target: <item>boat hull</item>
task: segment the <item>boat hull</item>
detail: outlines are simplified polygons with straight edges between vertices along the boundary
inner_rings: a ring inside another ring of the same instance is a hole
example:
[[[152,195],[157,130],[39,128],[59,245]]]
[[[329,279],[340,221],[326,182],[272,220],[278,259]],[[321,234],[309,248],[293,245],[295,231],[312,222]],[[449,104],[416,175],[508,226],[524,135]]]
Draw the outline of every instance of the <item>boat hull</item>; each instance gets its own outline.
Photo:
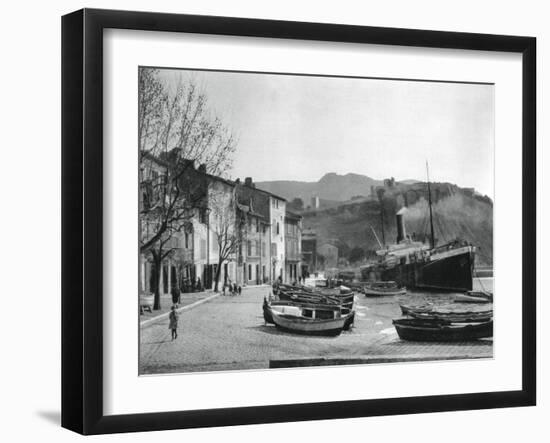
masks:
[[[317,335],[339,335],[349,321],[350,315],[339,318],[327,320],[311,319],[276,313],[270,310],[269,314],[271,315],[272,322],[280,329],[298,334]]]
[[[484,322],[469,324],[435,324],[412,319],[399,319],[392,321],[400,338],[409,341],[449,342],[470,341],[485,338],[489,338],[493,336],[493,320]]]
[[[405,264],[398,264],[393,267],[381,270],[381,280],[392,280],[397,282],[400,286],[404,286],[410,289],[415,288],[433,290],[466,292],[472,290],[474,258],[474,253],[470,247],[466,247],[459,251],[451,251],[446,254],[441,254],[442,257],[423,262],[416,262]]]
[[[492,295],[487,293],[470,291],[469,293],[465,294],[455,294],[455,302],[468,303],[488,303],[492,302]]]

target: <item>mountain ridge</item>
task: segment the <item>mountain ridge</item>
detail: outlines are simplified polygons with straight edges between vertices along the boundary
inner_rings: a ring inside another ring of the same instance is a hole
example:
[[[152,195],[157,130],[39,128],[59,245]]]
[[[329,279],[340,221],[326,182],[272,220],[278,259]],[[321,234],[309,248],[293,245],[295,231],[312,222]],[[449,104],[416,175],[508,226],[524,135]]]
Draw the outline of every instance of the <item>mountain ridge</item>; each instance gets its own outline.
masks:
[[[367,196],[371,194],[371,186],[379,186],[383,184],[383,180],[377,180],[365,175],[350,172],[342,175],[334,172],[328,172],[315,182],[311,182],[295,180],[281,180],[257,182],[256,186],[260,189],[270,192],[285,198],[290,201],[295,198],[301,198],[306,206],[312,198],[317,197],[322,200],[327,200],[341,202],[349,200],[353,197],[358,195]]]

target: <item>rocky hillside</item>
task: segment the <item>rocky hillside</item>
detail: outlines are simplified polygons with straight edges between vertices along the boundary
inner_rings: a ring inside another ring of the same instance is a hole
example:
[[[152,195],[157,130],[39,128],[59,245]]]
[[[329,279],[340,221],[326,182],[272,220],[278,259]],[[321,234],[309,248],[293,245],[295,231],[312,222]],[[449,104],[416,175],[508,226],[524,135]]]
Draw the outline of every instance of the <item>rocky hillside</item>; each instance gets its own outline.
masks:
[[[312,228],[317,232],[318,244],[329,243],[337,245],[341,251],[340,256],[346,256],[346,251],[359,246],[369,255],[380,248],[373,232],[382,240],[381,206],[384,210],[384,231],[386,243],[395,243],[397,235],[395,217],[397,211],[406,205],[405,222],[407,233],[427,242],[430,230],[429,223],[429,209],[425,196],[418,193],[413,194],[412,188],[424,185],[417,184],[404,191],[402,187],[398,192],[386,192],[382,199],[382,204],[376,200],[361,200],[348,202],[339,206],[322,210],[302,212],[304,228]],[[433,206],[436,244],[440,245],[456,238],[467,240],[478,247],[477,263],[481,265],[492,265],[493,235],[493,206],[491,200],[450,184],[432,184],[432,190],[435,202]]]

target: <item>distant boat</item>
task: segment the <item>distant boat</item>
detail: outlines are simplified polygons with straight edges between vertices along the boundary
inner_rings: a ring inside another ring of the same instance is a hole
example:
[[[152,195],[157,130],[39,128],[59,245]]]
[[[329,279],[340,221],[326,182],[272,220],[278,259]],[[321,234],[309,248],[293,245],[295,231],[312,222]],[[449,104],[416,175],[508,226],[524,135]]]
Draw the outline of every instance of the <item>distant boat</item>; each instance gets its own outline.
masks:
[[[454,323],[423,321],[416,319],[394,319],[393,323],[400,338],[404,340],[413,341],[429,341],[454,342],[469,341],[484,338],[489,338],[493,336],[493,320],[481,322],[463,323]]]
[[[408,292],[405,287],[400,287],[396,282],[392,281],[378,281],[368,283],[363,287],[363,291],[366,296],[377,296],[404,295]]]
[[[340,308],[328,305],[322,306],[315,304],[306,305],[302,304],[295,304],[291,302],[270,302],[264,301],[263,309],[264,319],[267,323],[275,324],[280,329],[295,333],[314,335],[339,335],[345,328],[350,326],[353,321],[354,312],[342,316]]]

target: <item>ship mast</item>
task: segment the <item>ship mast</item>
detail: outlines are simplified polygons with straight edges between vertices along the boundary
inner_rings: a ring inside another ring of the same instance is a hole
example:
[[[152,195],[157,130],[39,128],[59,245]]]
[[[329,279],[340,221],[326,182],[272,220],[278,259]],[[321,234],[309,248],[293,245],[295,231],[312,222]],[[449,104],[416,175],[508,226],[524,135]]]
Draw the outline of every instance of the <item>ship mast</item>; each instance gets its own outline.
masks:
[[[435,243],[434,230],[433,221],[432,204],[431,193],[430,184],[429,173],[428,162],[426,161],[427,176],[428,198],[429,207],[430,219],[430,223],[431,245],[431,249],[435,248]]]

